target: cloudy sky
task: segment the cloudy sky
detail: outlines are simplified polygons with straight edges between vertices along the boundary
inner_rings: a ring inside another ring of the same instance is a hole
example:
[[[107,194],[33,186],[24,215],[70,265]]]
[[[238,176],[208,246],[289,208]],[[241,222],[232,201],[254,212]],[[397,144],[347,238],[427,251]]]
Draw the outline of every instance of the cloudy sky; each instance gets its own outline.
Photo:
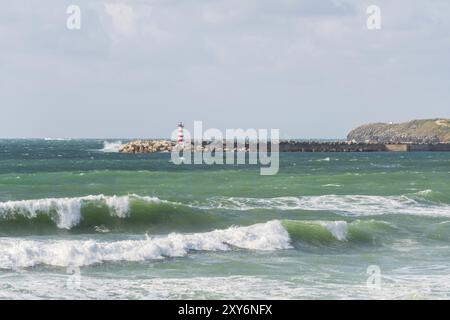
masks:
[[[0,137],[168,137],[179,119],[192,128],[194,120],[202,120],[205,127],[228,128],[280,128],[282,137],[314,138],[344,137],[351,128],[366,122],[411,120],[415,118],[450,117],[450,0],[195,0],[39,0],[2,0],[0,15]],[[368,30],[366,8],[374,3],[381,8],[381,30]],[[78,5],[81,10],[81,30],[69,30],[66,26],[68,5]]]

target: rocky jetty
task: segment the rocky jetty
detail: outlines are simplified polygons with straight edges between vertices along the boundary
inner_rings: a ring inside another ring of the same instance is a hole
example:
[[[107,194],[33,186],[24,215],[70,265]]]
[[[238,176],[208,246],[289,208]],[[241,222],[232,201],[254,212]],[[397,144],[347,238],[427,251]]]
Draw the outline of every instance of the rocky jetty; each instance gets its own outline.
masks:
[[[221,151],[225,152],[230,151],[238,151],[242,152],[248,151],[249,145],[247,144],[244,146],[239,146],[235,144],[231,147],[224,144],[220,147],[216,147],[210,146],[207,141],[203,141],[202,144],[186,143],[182,145],[177,144],[173,141],[167,140],[136,140],[128,143],[123,146],[119,149],[119,152],[124,153],[142,153],[165,152],[169,152],[173,150],[173,148],[183,149],[185,150],[189,149],[193,152],[210,152],[214,150],[217,151]]]
[[[426,151],[450,151],[450,143],[386,143],[366,142],[344,141],[326,141],[328,142],[285,140],[279,142],[279,151],[282,152],[403,152]],[[249,144],[229,146],[225,145],[221,147],[216,148],[212,146],[206,141],[201,144],[188,144],[180,145],[168,140],[137,140],[128,143],[121,148],[118,152],[125,153],[142,153],[165,152],[169,152],[176,148],[180,150],[189,150],[193,152],[208,152],[217,151],[229,152],[233,151],[244,152],[249,152]],[[266,150],[271,151],[269,143]]]
[[[396,143],[419,144],[427,144],[450,143],[450,119],[429,119],[427,120],[416,120],[398,124],[376,123],[363,125],[353,130],[348,134],[347,139],[351,141],[366,143],[380,143],[389,144]]]
[[[189,150],[193,152],[210,152],[214,151],[223,152],[249,152],[250,145],[247,143],[244,145],[235,143],[231,145],[224,144],[218,147],[210,145],[206,140],[201,144],[185,143],[183,146],[167,140],[137,140],[128,143],[121,148],[118,152],[125,153],[142,153],[165,152],[169,152],[176,148],[180,150]],[[376,143],[359,143],[348,141],[337,141],[323,142],[307,141],[285,140],[279,142],[279,152],[363,152],[386,151],[385,145]],[[265,150],[271,151],[271,146],[269,142]],[[259,143],[256,147],[258,151],[260,147]],[[251,145],[253,149],[256,145]]]
[[[136,140],[126,144],[119,149],[119,152],[124,153],[143,153],[164,152],[170,152],[175,144],[174,142],[167,140]]]

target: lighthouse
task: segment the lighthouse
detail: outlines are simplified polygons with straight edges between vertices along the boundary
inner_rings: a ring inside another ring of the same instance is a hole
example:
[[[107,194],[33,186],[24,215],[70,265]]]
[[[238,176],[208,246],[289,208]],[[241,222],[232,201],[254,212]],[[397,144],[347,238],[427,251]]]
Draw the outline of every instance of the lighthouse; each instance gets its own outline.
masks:
[[[179,145],[180,143],[180,145],[184,143],[184,135],[183,130],[184,126],[182,122],[179,122],[178,125],[178,136],[177,141]]]

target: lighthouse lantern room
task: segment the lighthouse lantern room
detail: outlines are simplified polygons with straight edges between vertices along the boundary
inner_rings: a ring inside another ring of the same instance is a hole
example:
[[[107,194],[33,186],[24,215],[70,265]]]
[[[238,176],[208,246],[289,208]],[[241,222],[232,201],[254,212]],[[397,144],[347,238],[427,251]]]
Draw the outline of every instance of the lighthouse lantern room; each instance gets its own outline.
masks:
[[[182,122],[180,121],[178,124],[178,138],[177,140],[178,144],[183,144],[184,140],[184,134],[183,130],[184,126]]]

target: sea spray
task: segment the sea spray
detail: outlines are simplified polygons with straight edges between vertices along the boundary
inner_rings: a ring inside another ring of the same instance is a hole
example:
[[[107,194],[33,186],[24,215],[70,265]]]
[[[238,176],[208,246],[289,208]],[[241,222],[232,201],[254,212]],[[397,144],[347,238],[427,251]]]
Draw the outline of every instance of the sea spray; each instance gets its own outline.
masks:
[[[113,141],[115,142],[104,141],[103,143],[103,147],[101,150],[101,151],[106,152],[119,152],[119,150],[123,147],[124,143],[123,145],[122,141]]]

